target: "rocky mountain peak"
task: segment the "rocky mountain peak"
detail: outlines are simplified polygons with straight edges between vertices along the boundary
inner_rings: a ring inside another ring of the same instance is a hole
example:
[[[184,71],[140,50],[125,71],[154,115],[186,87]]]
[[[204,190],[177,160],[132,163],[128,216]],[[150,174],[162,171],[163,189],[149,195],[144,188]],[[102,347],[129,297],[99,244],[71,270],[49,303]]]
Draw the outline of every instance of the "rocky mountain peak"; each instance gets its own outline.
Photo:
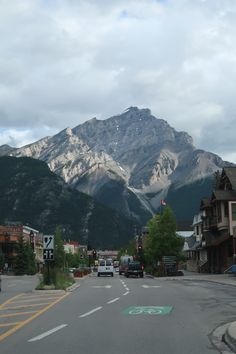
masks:
[[[51,169],[62,177],[67,183],[81,191],[94,196],[103,203],[117,207],[118,201],[121,210],[129,210],[130,214],[138,215],[141,209],[155,210],[158,208],[160,199],[166,196],[173,185],[187,185],[211,175],[218,169],[222,168],[225,164],[219,156],[195,149],[191,136],[185,132],[178,132],[164,120],[156,118],[148,108],[129,107],[122,113],[104,120],[92,119],[71,129],[67,128],[52,137],[48,137],[15,151],[14,156],[30,156],[46,161]]]

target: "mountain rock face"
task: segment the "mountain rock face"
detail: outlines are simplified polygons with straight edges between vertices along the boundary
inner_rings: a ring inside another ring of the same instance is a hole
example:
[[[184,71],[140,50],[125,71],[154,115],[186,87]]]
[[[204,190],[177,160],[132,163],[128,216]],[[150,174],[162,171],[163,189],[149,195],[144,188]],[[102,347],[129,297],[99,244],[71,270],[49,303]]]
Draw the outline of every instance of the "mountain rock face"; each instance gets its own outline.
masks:
[[[135,107],[131,107],[123,113],[105,120],[98,120],[94,118],[72,129],[68,128],[54,136],[44,138],[39,141],[16,150],[12,154],[16,156],[29,156],[47,162],[51,170],[58,174],[71,186],[94,197],[101,202],[111,207],[119,210],[128,217],[133,217],[144,223],[157,211],[160,205],[160,199],[171,200],[171,195],[186,186],[191,191],[190,185],[193,189],[201,180],[201,185],[208,184],[214,172],[222,167],[233,165],[224,161],[217,155],[195,148],[191,137],[185,132],[178,132],[165,121],[157,118],[152,115],[149,109],[139,109]],[[183,203],[195,203],[189,210],[188,220],[192,218],[200,201],[198,200],[203,197],[200,193],[197,201],[191,201],[191,193],[186,200],[179,200],[178,207]],[[178,219],[186,220],[186,215],[179,214]]]
[[[91,197],[74,189],[69,187],[63,180],[49,169],[46,163],[27,157],[18,158],[5,156],[0,158],[0,168],[1,172],[0,187],[0,225],[7,221],[19,221],[32,227],[46,234],[50,234],[55,232],[57,225],[62,229],[64,239],[78,240],[82,244],[89,244],[93,247],[97,248],[114,249],[127,243],[129,239],[133,238],[135,225],[132,221],[121,216],[118,212],[100,204]]]
[[[11,154],[15,149],[16,151],[16,148],[14,148],[6,144],[1,146],[0,147],[0,156],[3,156]]]

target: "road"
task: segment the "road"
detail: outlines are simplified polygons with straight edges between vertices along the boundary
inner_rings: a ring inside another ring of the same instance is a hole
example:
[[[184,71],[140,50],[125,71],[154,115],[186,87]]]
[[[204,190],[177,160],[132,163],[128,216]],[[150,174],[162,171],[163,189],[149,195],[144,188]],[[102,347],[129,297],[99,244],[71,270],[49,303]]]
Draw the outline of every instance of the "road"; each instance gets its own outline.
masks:
[[[213,354],[219,352],[211,342],[211,334],[214,329],[223,323],[235,320],[236,311],[235,287],[231,286],[199,281],[169,280],[153,279],[146,277],[142,279],[128,278],[117,274],[113,277],[98,277],[92,275],[80,281],[80,286],[73,292],[65,294],[45,293],[44,301],[37,299],[27,298],[29,293],[19,298],[14,299],[10,305],[23,311],[28,311],[27,305],[37,304],[33,320],[29,317],[18,330],[7,336],[0,342],[0,352],[6,354],[43,354],[73,354],[77,353],[90,354],[151,354],[155,353],[166,354]],[[17,319],[5,317],[3,324]],[[13,311],[8,306],[7,310],[2,309],[2,314]],[[22,302],[27,307],[22,307]]]

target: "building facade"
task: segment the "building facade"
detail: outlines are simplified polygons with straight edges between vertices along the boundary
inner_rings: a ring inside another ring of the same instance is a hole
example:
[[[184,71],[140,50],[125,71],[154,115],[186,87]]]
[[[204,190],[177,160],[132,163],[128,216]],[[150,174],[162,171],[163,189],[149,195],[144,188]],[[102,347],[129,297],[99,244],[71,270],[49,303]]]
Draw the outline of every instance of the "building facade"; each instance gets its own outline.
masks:
[[[212,192],[211,198],[207,199],[202,199],[200,207],[201,223],[199,223],[199,227],[201,227],[202,233],[200,248],[205,260],[204,267],[200,268],[200,271],[204,271],[212,273],[222,273],[236,263],[236,167],[228,167],[223,169],[221,173],[217,173],[216,176],[215,188]]]
[[[4,258],[4,267],[3,267],[5,271],[11,271],[14,267],[15,260],[17,253],[17,243],[22,235],[25,242],[29,242],[35,254],[36,263],[38,268],[40,268],[40,265],[43,264],[43,235],[39,231],[32,228],[24,225],[20,223],[11,223],[6,225],[0,225],[0,252]]]

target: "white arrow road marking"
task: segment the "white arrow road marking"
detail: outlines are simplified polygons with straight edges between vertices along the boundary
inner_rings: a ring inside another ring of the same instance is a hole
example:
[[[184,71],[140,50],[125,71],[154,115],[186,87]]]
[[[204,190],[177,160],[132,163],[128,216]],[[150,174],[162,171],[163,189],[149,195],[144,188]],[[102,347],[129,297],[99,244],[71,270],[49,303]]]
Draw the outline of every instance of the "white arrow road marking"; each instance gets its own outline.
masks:
[[[154,285],[156,286],[142,285],[143,288],[159,288],[162,286]]]
[[[119,297],[116,298],[107,302],[107,304],[110,304],[115,302],[119,300],[121,298]]]
[[[81,318],[88,316],[93,313],[103,308],[102,307],[101,305],[100,307],[98,307],[84,314],[79,316]]]
[[[109,285],[104,285],[106,286],[93,286],[93,288],[110,288],[113,286]]]
[[[28,341],[28,342],[32,342],[40,340],[47,336],[48,336],[57,331],[69,325],[66,324],[63,324],[50,330],[29,340]]]

